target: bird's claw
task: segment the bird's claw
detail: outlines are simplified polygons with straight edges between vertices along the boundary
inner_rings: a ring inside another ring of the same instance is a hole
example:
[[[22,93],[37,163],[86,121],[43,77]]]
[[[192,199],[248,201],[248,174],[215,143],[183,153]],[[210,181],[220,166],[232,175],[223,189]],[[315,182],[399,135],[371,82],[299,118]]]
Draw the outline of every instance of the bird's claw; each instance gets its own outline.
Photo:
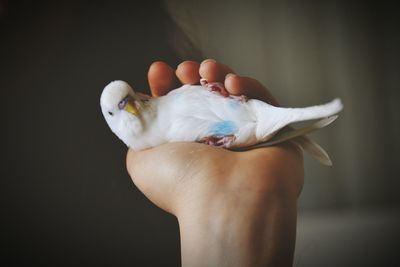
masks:
[[[228,135],[223,137],[209,136],[204,138],[200,140],[200,143],[202,143],[213,146],[219,147],[230,148],[235,140],[236,140],[236,136],[234,135]]]
[[[204,87],[206,87],[209,91],[217,94],[221,96],[237,100],[243,103],[248,101],[248,98],[244,95],[237,96],[235,95],[231,95],[226,89],[223,83],[217,82],[209,82],[205,79],[203,78],[200,80],[200,84]]]

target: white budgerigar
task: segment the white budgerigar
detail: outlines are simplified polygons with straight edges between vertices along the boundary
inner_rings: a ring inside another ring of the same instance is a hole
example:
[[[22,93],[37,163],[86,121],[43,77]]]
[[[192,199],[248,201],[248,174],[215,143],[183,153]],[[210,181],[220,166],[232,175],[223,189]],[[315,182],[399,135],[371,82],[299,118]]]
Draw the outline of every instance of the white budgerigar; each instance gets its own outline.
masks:
[[[140,150],[170,142],[198,142],[238,150],[256,146],[261,143],[265,145],[278,143],[290,139],[294,140],[323,163],[329,165],[331,164],[328,156],[321,147],[304,136],[308,132],[326,126],[337,117],[329,117],[338,113],[343,108],[340,100],[336,99],[326,104],[303,108],[288,108],[276,107],[258,100],[228,95],[222,84],[202,82],[202,85],[185,85],[168,93],[167,95],[155,98],[136,92],[125,81],[113,81],[104,88],[100,101],[102,112],[111,130],[128,146],[135,150]],[[291,123],[302,121],[311,120],[327,118],[307,127],[301,129],[278,131]]]

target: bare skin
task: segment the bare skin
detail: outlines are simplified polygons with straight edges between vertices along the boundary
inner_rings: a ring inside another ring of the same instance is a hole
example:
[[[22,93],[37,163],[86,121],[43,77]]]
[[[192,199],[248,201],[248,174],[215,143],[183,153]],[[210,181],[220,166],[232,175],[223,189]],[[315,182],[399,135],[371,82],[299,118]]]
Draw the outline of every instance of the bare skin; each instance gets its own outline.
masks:
[[[138,152],[129,149],[127,156],[127,169],[134,183],[154,204],[176,216],[180,225],[182,266],[292,266],[296,232],[297,200],[303,185],[304,174],[302,153],[296,146],[290,143],[272,147],[256,149],[245,152],[235,152],[198,143],[171,143]],[[229,93],[235,95],[244,95],[277,105],[276,101],[264,86],[254,79],[234,75],[229,67],[213,60],[206,60],[201,63],[185,61],[175,70],[163,62],[156,62],[151,65],[148,73],[149,85],[154,96],[164,95],[181,84],[198,84],[201,77],[210,82],[223,82]]]

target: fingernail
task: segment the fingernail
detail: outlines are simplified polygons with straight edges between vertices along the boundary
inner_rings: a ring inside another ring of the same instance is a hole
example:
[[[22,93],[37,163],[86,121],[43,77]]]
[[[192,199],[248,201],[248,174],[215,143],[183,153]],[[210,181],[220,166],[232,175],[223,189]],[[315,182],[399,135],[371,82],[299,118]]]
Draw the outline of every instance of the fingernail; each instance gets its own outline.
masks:
[[[209,62],[213,62],[216,63],[217,61],[213,59],[207,59],[203,61],[202,60],[201,65],[202,65]]]
[[[225,77],[225,79],[227,79],[231,77],[238,76],[236,74],[232,73],[228,73]]]
[[[178,66],[177,64],[177,69],[182,65],[188,61],[185,61],[181,62]]]

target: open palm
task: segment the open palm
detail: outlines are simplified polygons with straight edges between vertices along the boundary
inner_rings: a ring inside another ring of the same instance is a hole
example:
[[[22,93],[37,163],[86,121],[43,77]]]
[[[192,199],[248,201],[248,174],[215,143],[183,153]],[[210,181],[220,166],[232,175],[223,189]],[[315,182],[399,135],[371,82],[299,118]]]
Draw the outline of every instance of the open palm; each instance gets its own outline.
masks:
[[[297,200],[303,185],[303,159],[301,150],[294,144],[289,142],[277,146],[255,149],[244,152],[235,152],[198,143],[170,143],[142,151],[129,150],[127,156],[127,169],[137,187],[156,205],[177,217],[180,229],[182,258],[182,266],[291,266],[293,258],[296,230]],[[186,61],[180,64],[176,71],[163,62],[156,62],[151,65],[148,75],[149,82],[152,93],[155,97],[163,95],[182,84],[197,84],[202,77],[211,82],[224,82],[226,89],[232,94],[256,98],[277,105],[267,89],[254,79],[235,75],[230,68],[213,60],[205,60],[201,65],[192,61]]]
[[[294,144],[287,144],[273,147],[256,149],[245,152],[234,152],[224,149],[196,143],[171,143],[138,152],[129,149],[127,159],[127,168],[134,182],[143,193],[153,202],[160,207],[176,215],[183,207],[191,209],[191,201],[198,201],[197,197],[202,197],[206,201],[213,198],[214,194],[219,194],[233,189],[237,192],[243,191],[254,192],[277,190],[292,190],[298,195],[302,187],[303,181],[303,165],[301,153]],[[244,94],[277,105],[276,101],[260,83],[253,79],[231,74],[232,70],[228,67],[212,60],[206,60],[201,65],[195,62],[187,61],[179,65],[176,71],[163,62],[156,62],[150,67],[148,77],[153,96],[164,95],[181,84],[195,84],[199,82],[200,77],[212,81],[224,82],[227,90],[236,95]]]

